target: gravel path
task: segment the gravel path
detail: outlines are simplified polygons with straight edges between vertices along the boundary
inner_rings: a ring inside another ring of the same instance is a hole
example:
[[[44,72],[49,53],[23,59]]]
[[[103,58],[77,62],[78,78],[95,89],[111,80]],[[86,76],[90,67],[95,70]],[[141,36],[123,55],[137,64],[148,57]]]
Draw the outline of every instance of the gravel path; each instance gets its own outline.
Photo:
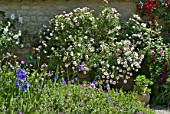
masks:
[[[156,114],[170,114],[170,109],[167,108],[163,106],[156,106],[151,109],[155,110]]]

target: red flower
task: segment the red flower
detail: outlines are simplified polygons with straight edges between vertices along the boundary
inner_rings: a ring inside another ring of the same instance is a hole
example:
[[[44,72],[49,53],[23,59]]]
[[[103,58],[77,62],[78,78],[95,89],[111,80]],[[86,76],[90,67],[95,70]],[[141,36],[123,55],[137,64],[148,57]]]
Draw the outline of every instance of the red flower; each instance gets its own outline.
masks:
[[[157,4],[152,5],[156,8],[158,8],[160,6]]]
[[[144,12],[143,11],[142,16],[146,16],[146,12]]]
[[[157,26],[156,23],[153,24],[154,28],[158,27]]]
[[[141,10],[141,8],[140,4],[136,4],[137,9],[140,10]]]
[[[165,0],[165,3],[168,4],[169,2],[169,0]]]
[[[148,4],[143,4],[143,6],[146,10]]]
[[[148,0],[148,3],[151,4],[154,2],[152,0]]]
[[[155,14],[151,14],[150,16],[153,20],[154,18],[155,20],[156,16]]]
[[[151,4],[147,6],[146,9],[148,12],[152,12],[152,4]]]

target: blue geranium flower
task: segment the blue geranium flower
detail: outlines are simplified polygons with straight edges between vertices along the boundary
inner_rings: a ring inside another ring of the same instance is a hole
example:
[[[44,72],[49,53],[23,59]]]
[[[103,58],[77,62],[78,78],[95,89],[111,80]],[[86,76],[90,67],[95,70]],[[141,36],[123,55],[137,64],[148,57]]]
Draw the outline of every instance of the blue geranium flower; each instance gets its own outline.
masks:
[[[10,79],[7,81],[10,83],[12,83],[12,80]]]
[[[100,79],[100,76],[98,75],[97,74],[96,79]]]
[[[22,89],[22,92],[27,92],[29,89],[29,83],[27,81]]]
[[[97,83],[97,81],[94,81],[93,84],[96,85]]]
[[[18,80],[24,81],[26,78],[27,73],[26,70],[25,70],[21,68],[16,72],[16,73]]]

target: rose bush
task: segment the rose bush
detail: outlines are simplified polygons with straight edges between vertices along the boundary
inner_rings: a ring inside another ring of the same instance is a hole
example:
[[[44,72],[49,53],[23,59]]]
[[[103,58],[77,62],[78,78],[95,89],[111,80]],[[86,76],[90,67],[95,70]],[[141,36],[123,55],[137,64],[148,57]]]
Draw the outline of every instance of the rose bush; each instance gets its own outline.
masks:
[[[146,2],[136,2],[137,13],[138,12],[139,12],[143,18],[144,19],[147,21],[149,26],[153,26],[151,27],[156,30],[159,29],[157,21],[160,20],[164,20],[165,24],[166,22],[165,26],[167,26],[167,25],[170,21],[170,16],[169,11],[170,5],[169,0],[158,0],[160,1],[153,0],[149,0]]]

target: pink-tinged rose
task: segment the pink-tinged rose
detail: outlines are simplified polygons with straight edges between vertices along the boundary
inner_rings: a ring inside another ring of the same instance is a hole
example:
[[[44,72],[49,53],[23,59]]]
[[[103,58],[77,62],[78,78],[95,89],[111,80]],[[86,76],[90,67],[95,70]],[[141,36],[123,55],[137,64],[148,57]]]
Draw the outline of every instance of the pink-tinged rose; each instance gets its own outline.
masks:
[[[151,51],[151,54],[152,56],[155,55],[155,51]]]
[[[122,81],[125,83],[127,83],[127,80]]]
[[[132,69],[129,67],[128,66],[127,71],[130,71]]]
[[[18,57],[15,55],[12,57],[15,59]]]
[[[160,53],[161,57],[162,56],[164,55],[164,51],[162,50]]]
[[[166,9],[168,9],[168,6],[165,6]]]
[[[21,64],[26,64],[26,61],[21,61]]]

